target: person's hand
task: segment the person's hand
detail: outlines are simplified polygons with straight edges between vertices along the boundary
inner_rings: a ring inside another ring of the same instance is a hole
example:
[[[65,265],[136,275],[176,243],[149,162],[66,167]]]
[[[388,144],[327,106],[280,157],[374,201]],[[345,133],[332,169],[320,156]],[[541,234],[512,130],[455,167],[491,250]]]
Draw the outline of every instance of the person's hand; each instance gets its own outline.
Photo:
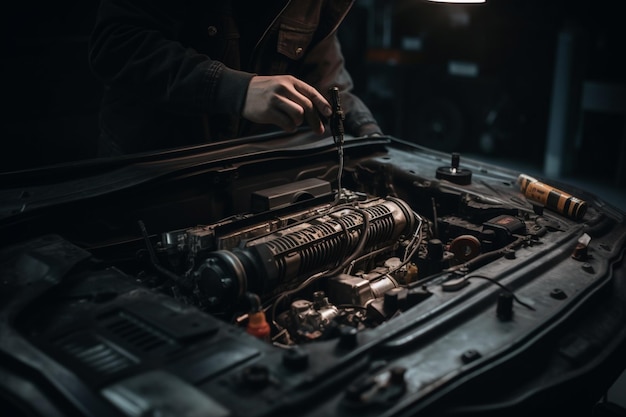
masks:
[[[332,111],[329,103],[314,87],[290,75],[275,75],[273,76],[254,76],[250,82],[242,114],[244,118],[256,123],[273,124],[288,132],[294,132],[305,120],[318,135],[324,133],[324,125],[321,120],[319,114],[329,117]]]

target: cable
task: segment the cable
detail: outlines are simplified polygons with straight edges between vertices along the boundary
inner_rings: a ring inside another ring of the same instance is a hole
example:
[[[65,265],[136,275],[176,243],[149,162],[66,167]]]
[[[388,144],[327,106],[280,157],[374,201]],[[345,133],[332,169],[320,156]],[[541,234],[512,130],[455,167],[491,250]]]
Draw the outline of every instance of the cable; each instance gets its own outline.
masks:
[[[324,276],[324,274],[329,271],[327,270],[313,275],[308,278],[299,285],[293,289],[287,290],[278,295],[276,299],[271,306],[271,318],[272,322],[277,328],[282,329],[282,326],[278,325],[275,320],[276,318],[276,309],[278,305],[285,298],[290,295],[298,292],[305,288],[314,282],[318,279]]]
[[[339,265],[332,270],[328,270],[320,272],[311,276],[302,282],[296,288],[282,292],[276,299],[271,306],[271,318],[274,325],[278,328],[283,328],[276,323],[276,308],[284,298],[300,291],[317,280],[321,278],[335,275],[349,264],[364,249],[369,233],[369,216],[365,211],[353,207],[352,209],[359,213],[363,218],[362,230],[360,238],[356,248],[351,256],[347,258]]]
[[[415,212],[412,212],[418,220],[418,224],[411,240],[405,250],[404,258],[401,263],[386,273],[387,274],[391,274],[406,265],[413,257],[415,253],[420,247],[422,239],[422,227],[424,223],[423,218]],[[365,259],[376,256],[377,255],[388,250],[388,247],[383,247],[374,251],[370,252],[351,261],[348,269],[347,274],[351,274],[354,266]],[[410,253],[408,248],[412,248]]]
[[[334,269],[326,273],[325,272],[325,276],[331,276],[335,275],[345,268],[349,263],[353,261],[356,257],[360,255],[364,248],[366,244],[369,237],[369,226],[370,222],[369,215],[365,211],[355,207],[351,209],[358,213],[363,217],[363,221],[361,235],[358,243],[352,254],[348,257]]]
[[[496,259],[504,254],[504,252],[510,249],[514,249],[529,239],[527,236],[516,235],[516,240],[501,248],[488,252],[483,253],[471,259],[464,263],[453,266],[444,270],[444,272],[453,272],[459,269],[464,268],[471,270],[472,268],[476,268],[482,265],[488,261]]]
[[[388,271],[387,274],[391,274],[395,272],[407,264],[412,258],[418,249],[421,244],[422,238],[421,230],[424,223],[422,217],[415,212],[412,212],[418,220],[418,224],[411,240],[407,246],[405,250],[404,258],[402,262],[393,268]],[[409,253],[409,248],[413,247],[412,248]]]
[[[486,276],[480,275],[470,275],[472,276],[468,276],[464,279],[468,280],[472,278],[477,278],[484,279],[498,286],[509,293],[513,298],[516,302],[530,310],[535,311],[533,307],[526,303],[522,301],[514,294],[512,290],[507,287],[496,280],[492,278]]]
[[[337,178],[338,187],[337,190],[337,195],[334,204],[337,205],[341,201],[342,191],[342,179],[344,167],[343,145],[338,145],[338,156],[339,164]]]

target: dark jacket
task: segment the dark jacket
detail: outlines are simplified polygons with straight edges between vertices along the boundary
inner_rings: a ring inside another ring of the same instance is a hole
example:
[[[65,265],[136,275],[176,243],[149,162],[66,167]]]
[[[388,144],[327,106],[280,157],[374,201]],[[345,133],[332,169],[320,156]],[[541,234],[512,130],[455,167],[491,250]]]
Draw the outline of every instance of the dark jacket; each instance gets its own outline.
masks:
[[[325,96],[331,86],[338,86],[342,92],[341,99],[346,119],[346,132],[355,135],[369,134],[379,130],[368,108],[351,93],[352,81],[345,68],[336,30],[355,0],[296,0],[264,3],[277,5],[267,22],[254,21],[267,27],[253,44],[251,56],[240,56],[240,31],[229,2],[210,0],[102,0],[94,29],[91,36],[89,54],[92,70],[103,81],[105,88],[101,110],[102,154],[127,153],[221,140],[257,133],[268,126],[255,126],[240,118],[249,82],[253,75],[291,74],[314,86]]]

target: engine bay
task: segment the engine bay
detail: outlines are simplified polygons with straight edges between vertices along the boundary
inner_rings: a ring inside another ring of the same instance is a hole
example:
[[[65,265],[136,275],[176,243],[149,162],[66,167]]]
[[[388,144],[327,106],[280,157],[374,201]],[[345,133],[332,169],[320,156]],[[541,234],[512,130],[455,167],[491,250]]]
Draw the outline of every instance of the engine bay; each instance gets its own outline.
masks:
[[[588,193],[556,183],[545,184],[527,175],[386,138],[347,139],[345,160],[336,161],[337,149],[332,140],[312,142],[309,138],[263,140],[215,149],[215,154],[141,161],[82,191],[71,178],[57,188],[24,188],[2,227],[6,235],[23,239],[0,250],[0,269],[4,277],[1,348],[16,379],[20,369],[36,369],[42,376],[39,389],[70,400],[57,407],[69,416],[81,409],[97,409],[108,415],[132,416],[167,409],[180,416],[192,409],[203,415],[208,408],[218,415],[270,416],[279,413],[299,414],[305,404],[313,415],[379,415],[389,410],[401,416],[403,407],[428,408],[431,393],[458,394],[447,389],[468,376],[501,381],[501,397],[472,384],[464,401],[492,404],[517,389],[519,382],[502,377],[514,370],[533,373],[526,386],[530,391],[546,372],[560,375],[584,362],[574,340],[567,354],[579,361],[570,366],[557,359],[549,369],[542,361],[517,360],[517,353],[544,358],[544,350],[560,351],[570,343],[562,324],[594,329],[594,346],[608,346],[618,327],[623,300],[623,256],[626,237],[624,214]],[[33,407],[29,392],[4,384],[23,407]],[[585,304],[591,306],[582,318],[571,313]],[[62,200],[52,201],[53,190]]]
[[[442,192],[443,201],[453,196],[454,205],[438,205],[436,194],[432,198],[429,216],[396,195],[373,195],[363,186],[358,190],[343,188],[339,194],[331,181],[318,178],[309,178],[287,184],[254,191],[251,195],[250,212],[227,217],[214,223],[163,232],[157,241],[150,241],[145,225],[141,224],[146,244],[143,258],[149,260],[148,267],[139,273],[141,283],[215,316],[277,346],[286,347],[326,340],[376,327],[390,320],[432,296],[429,286],[433,282],[445,292],[456,292],[468,284],[467,275],[478,268],[503,257],[514,258],[516,248],[541,244],[545,233],[567,230],[566,223],[536,207],[523,205],[513,200],[509,206],[484,195]],[[428,184],[426,192],[443,191]],[[412,199],[426,200],[424,196],[412,195]]]

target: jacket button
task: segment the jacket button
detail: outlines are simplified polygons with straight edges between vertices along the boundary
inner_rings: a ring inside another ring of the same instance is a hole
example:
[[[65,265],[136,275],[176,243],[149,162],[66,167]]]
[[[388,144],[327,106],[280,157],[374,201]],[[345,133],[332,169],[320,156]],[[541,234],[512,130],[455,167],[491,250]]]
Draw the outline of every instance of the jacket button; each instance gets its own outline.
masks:
[[[216,35],[218,31],[216,26],[210,26],[207,28],[208,34],[211,38],[212,37]]]
[[[299,47],[295,49],[295,54],[298,56],[302,54],[303,50],[303,48],[301,47]]]

